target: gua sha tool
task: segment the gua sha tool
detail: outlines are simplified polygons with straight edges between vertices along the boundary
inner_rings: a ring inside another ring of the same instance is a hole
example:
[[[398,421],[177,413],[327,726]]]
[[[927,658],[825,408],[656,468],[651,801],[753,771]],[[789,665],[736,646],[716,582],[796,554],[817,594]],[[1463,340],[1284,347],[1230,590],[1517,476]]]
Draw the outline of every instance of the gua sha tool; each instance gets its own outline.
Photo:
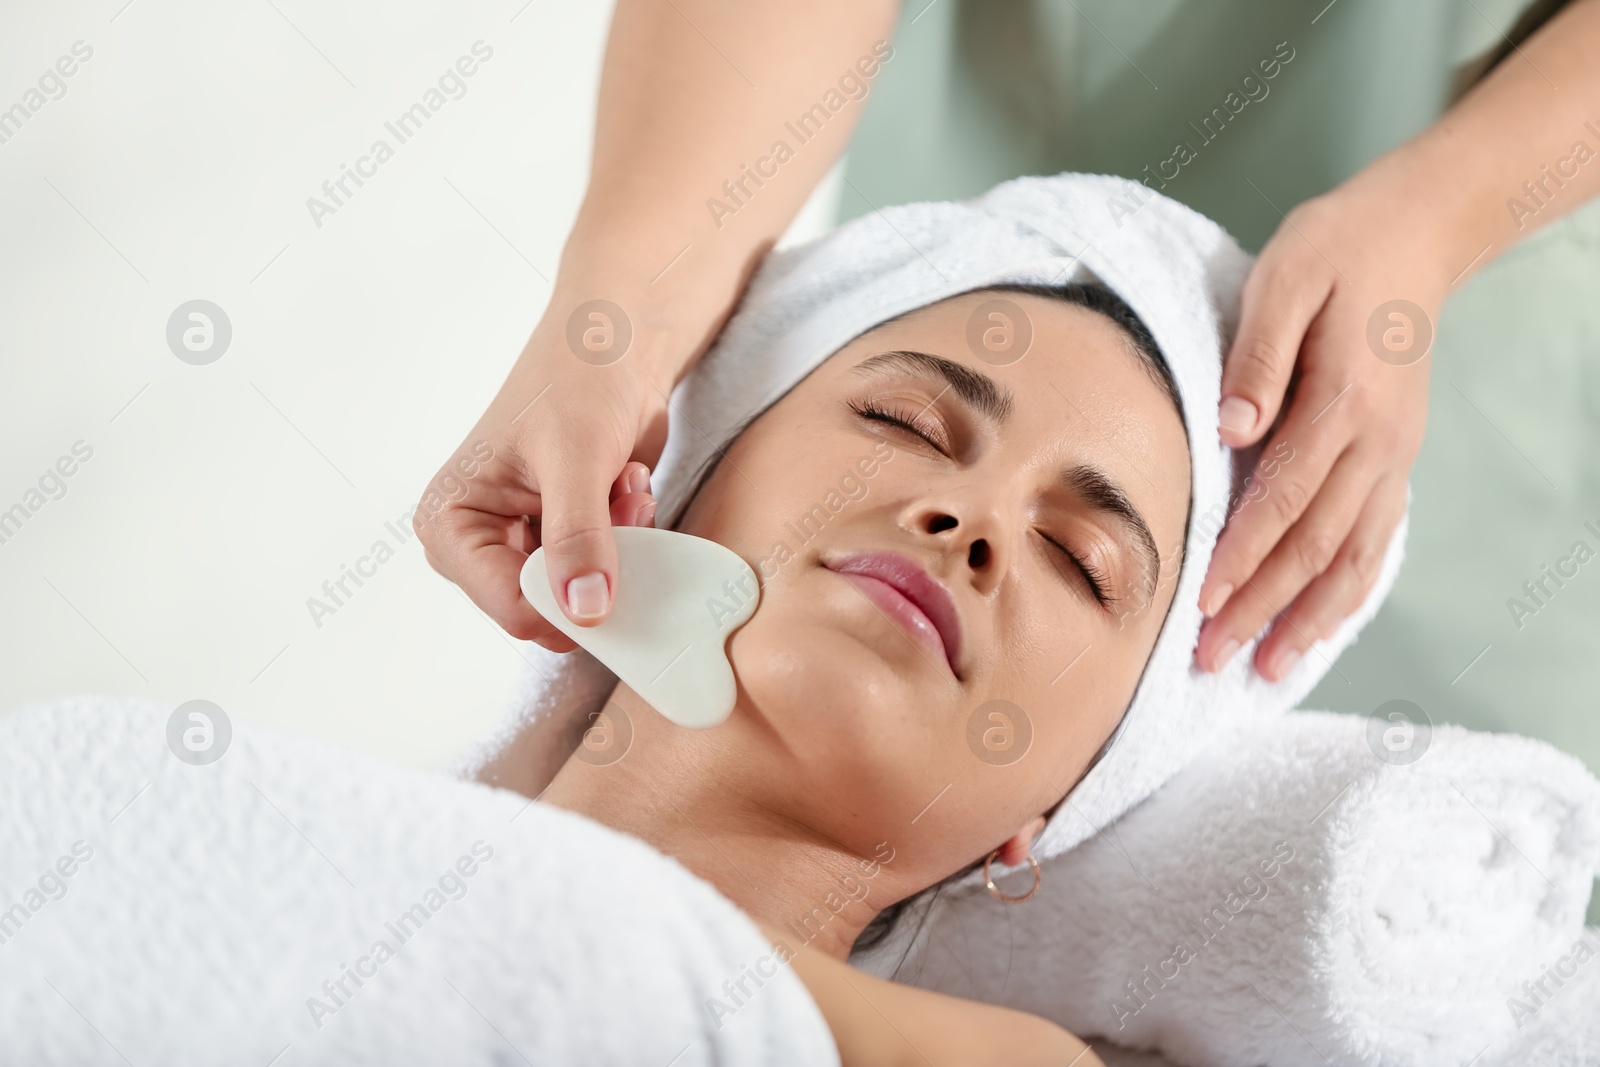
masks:
[[[729,635],[752,616],[759,600],[759,585],[755,573],[738,554],[711,540],[655,527],[617,526],[612,528],[619,560],[617,585],[611,614],[599,626],[581,626],[567,619],[552,594],[542,546],[530,555],[519,575],[524,597],[548,621],[593,656],[668,719],[684,727],[709,728],[726,720],[736,702],[736,681],[724,647]]]

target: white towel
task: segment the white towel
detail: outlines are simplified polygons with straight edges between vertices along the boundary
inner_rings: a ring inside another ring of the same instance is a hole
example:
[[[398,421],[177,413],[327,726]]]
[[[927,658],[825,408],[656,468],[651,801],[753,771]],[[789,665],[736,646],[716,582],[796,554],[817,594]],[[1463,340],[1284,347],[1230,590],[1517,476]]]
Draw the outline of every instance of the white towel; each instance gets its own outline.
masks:
[[[1176,777],[1098,837],[1045,864],[1040,890],[1028,903],[1004,906],[978,887],[941,896],[896,977],[954,995],[1002,1003],[1051,1018],[1078,1034],[1157,1052],[1186,1067],[1442,1064],[1600,1063],[1600,930],[1584,928],[1584,915],[1600,860],[1600,782],[1574,757],[1538,740],[1438,726],[1416,762],[1393,766],[1374,758],[1367,717],[1298,711],[1246,730],[1219,735]],[[906,952],[906,937],[874,954],[868,969],[887,974]]]
[[[1215,676],[1195,668],[1192,656],[1202,618],[1196,600],[1218,531],[1259,447],[1235,460],[1217,434],[1222,355],[1236,325],[1238,296],[1252,259],[1215,222],[1132,181],[1104,175],[1066,174],[1009,181],[970,202],[899,205],[858,218],[812,242],[768,255],[715,345],[673,393],[668,442],[652,478],[660,526],[673,526],[686,504],[693,474],[745,419],[782,395],[851,338],[891,317],[990,284],[1100,280],[1130,304],[1151,330],[1176,378],[1191,442],[1193,507],[1175,599],[1133,699],[1104,758],[1087,773],[1035,844],[1035,854],[1045,858],[1071,848],[1151,794],[1183,766],[1210,732],[1282,713],[1298,703],[1374,612],[1392,584],[1402,553],[1404,520],[1391,539],[1380,575],[1365,601],[1327,640],[1316,642],[1279,684],[1254,674],[1252,640]],[[613,676],[583,650],[558,655],[531,645],[529,669],[507,720],[495,734],[457,761],[456,773],[490,778],[508,759],[536,769],[534,789],[542,788],[577,741],[574,724],[599,701]]]
[[[219,761],[204,767],[182,763],[167,749],[167,708],[139,701],[84,698],[25,708],[0,720],[0,1064],[33,1067],[99,1064],[407,1065],[574,1064],[595,1065],[838,1064],[833,1038],[808,991],[743,911],[669,857],[585,817],[505,791],[395,767],[323,744],[234,723],[231,744]]]

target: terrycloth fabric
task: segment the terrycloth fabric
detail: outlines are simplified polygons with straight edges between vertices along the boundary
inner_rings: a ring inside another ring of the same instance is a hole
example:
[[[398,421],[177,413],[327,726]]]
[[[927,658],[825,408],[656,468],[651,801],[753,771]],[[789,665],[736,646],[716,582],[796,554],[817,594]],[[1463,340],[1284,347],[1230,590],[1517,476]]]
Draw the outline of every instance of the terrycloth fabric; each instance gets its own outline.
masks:
[[[204,767],[180,762],[166,747],[168,709],[143,702],[89,698],[29,706],[0,721],[0,1065],[381,1064],[838,1065],[832,1034],[801,981],[785,966],[754,989],[747,974],[771,970],[772,947],[749,918],[708,884],[642,842],[575,814],[505,791],[394,767],[350,752],[233,723],[232,743],[220,760]],[[729,994],[728,980],[745,981],[748,999]]]
[[[743,301],[708,354],[673,392],[668,442],[652,478],[660,526],[673,526],[686,507],[694,473],[745,419],[780,397],[849,340],[887,319],[947,297],[995,284],[1098,280],[1120,295],[1145,321],[1173,370],[1191,443],[1193,504],[1175,599],[1132,701],[1105,756],[1079,782],[1033,848],[1042,858],[1063,852],[1110,823],[1169,780],[1212,731],[1282,713],[1299,703],[1376,610],[1392,583],[1402,555],[1405,521],[1394,533],[1379,577],[1363,604],[1327,640],[1316,642],[1281,683],[1267,683],[1250,667],[1256,640],[1245,644],[1226,669],[1213,676],[1192,666],[1201,617],[1196,598],[1218,533],[1259,446],[1234,469],[1234,453],[1219,442],[1217,416],[1223,354],[1237,324],[1238,296],[1252,260],[1216,223],[1136,183],[1112,176],[1065,174],[1014,179],[969,202],[904,204],[857,219],[812,242],[769,255],[755,274]],[[574,722],[613,678],[583,650],[558,655],[532,645],[531,662],[508,719],[497,733],[456,762],[456,773],[477,774],[509,751],[551,776],[575,743]]]
[[[1185,1067],[1478,1064],[1600,1064],[1600,929],[1585,929],[1583,917],[1600,863],[1600,782],[1575,758],[1535,739],[1438,726],[1416,762],[1392,766],[1374,758],[1366,716],[1295,712],[1212,740],[1185,770],[1098,837],[1045,864],[1039,893],[1025,904],[1001,905],[979,887],[941,896],[913,944],[885,945],[865,968],[898,979],[949,994],[1001,1003],[1053,1019],[1081,1036],[1154,1051]],[[1004,887],[1019,893],[1029,880],[1018,873]],[[900,929],[909,936],[919,925],[909,916]]]

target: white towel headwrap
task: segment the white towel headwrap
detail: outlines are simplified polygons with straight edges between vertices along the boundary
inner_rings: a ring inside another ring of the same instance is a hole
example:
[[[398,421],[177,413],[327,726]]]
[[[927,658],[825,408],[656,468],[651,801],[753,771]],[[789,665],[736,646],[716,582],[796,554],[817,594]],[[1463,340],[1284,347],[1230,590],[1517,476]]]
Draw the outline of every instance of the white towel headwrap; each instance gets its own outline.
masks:
[[[1110,824],[1179,771],[1202,738],[1217,727],[1290,710],[1309,692],[1386,597],[1402,557],[1406,520],[1394,531],[1378,578],[1362,605],[1327,640],[1315,642],[1281,683],[1267,683],[1250,666],[1256,641],[1246,642],[1223,671],[1210,675],[1192,665],[1201,616],[1196,599],[1229,504],[1261,447],[1235,454],[1219,442],[1217,416],[1223,355],[1237,325],[1239,295],[1252,260],[1220,226],[1185,206],[1124,178],[1070,173],[1011,180],[968,202],[911,203],[862,216],[809,243],[767,255],[716,343],[673,393],[667,444],[652,477],[660,527],[673,527],[687,505],[694,474],[745,420],[782,396],[847,342],[886,320],[957,294],[1004,283],[1060,285],[1072,281],[1098,281],[1117,293],[1146,323],[1166,359],[1181,397],[1192,462],[1192,508],[1176,595],[1127,712],[1098,760],[1060,806],[1033,848],[1040,859],[1061,853]],[[615,678],[582,649],[560,655],[532,645],[535,669],[527,673],[506,726],[456,765],[457,772],[471,774],[543,717],[573,718],[583,709],[573,695],[606,687]],[[570,749],[575,734],[558,722],[546,727]]]

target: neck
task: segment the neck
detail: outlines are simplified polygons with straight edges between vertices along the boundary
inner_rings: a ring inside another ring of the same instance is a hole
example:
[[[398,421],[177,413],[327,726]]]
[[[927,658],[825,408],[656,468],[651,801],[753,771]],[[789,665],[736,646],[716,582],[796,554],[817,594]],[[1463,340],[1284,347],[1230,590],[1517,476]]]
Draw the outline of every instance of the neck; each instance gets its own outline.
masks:
[[[582,748],[563,765],[540,798],[642,839],[711,884],[766,929],[782,932],[796,951],[804,944],[845,961],[855,940],[883,906],[918,889],[911,872],[896,868],[891,847],[850,849],[780,811],[781,786],[795,784],[740,758],[746,747],[739,743],[741,732],[768,729],[738,709],[726,723],[709,731],[690,730],[671,723],[620,682],[603,714],[626,718],[633,737],[622,757],[581,758],[590,751]]]

